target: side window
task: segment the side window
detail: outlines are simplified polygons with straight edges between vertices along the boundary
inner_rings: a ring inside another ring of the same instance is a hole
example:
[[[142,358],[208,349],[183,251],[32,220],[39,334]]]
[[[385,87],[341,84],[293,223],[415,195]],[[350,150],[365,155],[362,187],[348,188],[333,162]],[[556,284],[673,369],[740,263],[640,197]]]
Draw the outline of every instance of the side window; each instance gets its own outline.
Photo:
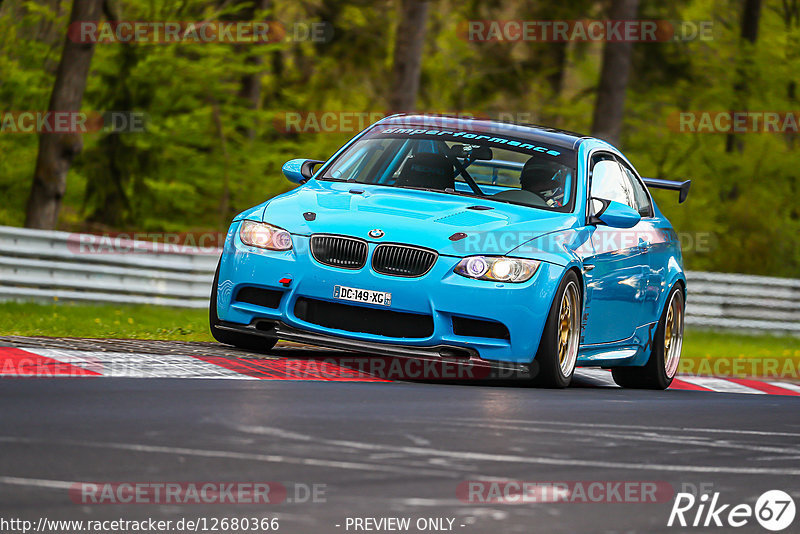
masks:
[[[629,182],[639,214],[643,217],[652,217],[653,215],[652,209],[649,197],[644,187],[630,168],[626,164],[621,163],[622,168]]]
[[[591,197],[614,201],[626,204],[634,209],[638,209],[630,182],[625,175],[620,165],[613,158],[605,157],[601,155],[599,161],[593,158],[593,163],[591,181]]]
[[[391,139],[386,139],[374,144],[369,147],[363,146],[345,159],[341,159],[333,166],[329,172],[330,176],[337,179],[344,180],[350,179],[356,177],[367,169],[375,166],[391,142]]]

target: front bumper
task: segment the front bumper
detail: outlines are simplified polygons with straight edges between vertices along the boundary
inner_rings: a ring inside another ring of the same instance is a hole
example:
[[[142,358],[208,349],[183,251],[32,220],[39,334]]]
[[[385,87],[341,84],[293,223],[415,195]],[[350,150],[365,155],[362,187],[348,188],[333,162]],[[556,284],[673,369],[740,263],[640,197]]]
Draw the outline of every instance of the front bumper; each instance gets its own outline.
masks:
[[[274,338],[342,350],[361,352],[372,355],[385,356],[397,358],[410,358],[441,363],[443,362],[470,367],[471,369],[486,370],[489,374],[471,375],[477,377],[523,378],[529,375],[529,366],[525,364],[498,362],[491,362],[480,358],[475,350],[443,345],[427,347],[419,347],[370,342],[308,332],[291,327],[284,323],[256,319],[252,325],[222,322],[217,325],[218,329],[255,336]],[[496,371],[508,371],[513,374],[504,373],[497,375],[490,374]]]
[[[522,284],[507,284],[469,279],[451,272],[461,258],[440,256],[431,270],[420,278],[406,278],[384,275],[372,271],[369,263],[358,271],[320,265],[309,252],[309,237],[293,235],[294,249],[284,252],[262,250],[244,245],[238,238],[238,224],[234,224],[229,233],[221,263],[217,297],[217,315],[231,329],[254,328],[261,320],[281,324],[277,337],[340,348],[363,350],[382,354],[439,357],[444,348],[452,355],[495,362],[530,363],[535,355],[556,288],[563,274],[563,267],[543,262],[531,280]],[[433,320],[433,334],[425,337],[395,337],[326,327],[299,318],[294,311],[299,298],[428,316]],[[455,334],[453,326],[453,317],[500,322],[508,329],[509,339],[490,338]],[[391,307],[350,303],[332,298],[335,284],[392,293]],[[244,287],[255,287],[281,292],[279,304],[273,308],[237,301],[238,292]],[[369,242],[369,258],[377,243]]]

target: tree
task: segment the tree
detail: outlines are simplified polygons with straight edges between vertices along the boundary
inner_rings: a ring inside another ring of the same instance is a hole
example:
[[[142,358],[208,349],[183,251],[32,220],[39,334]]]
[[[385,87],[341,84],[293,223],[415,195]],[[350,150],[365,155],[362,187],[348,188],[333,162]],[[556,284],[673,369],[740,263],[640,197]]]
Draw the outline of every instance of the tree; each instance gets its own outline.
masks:
[[[400,19],[397,28],[393,63],[392,84],[390,92],[389,103],[390,110],[394,112],[412,111],[415,106],[419,87],[422,49],[424,43],[428,9],[428,0],[401,0]]]
[[[633,45],[631,41],[615,42],[609,40],[605,43],[599,84],[593,118],[592,135],[603,139],[613,144],[618,144],[620,139],[626,92],[629,78]],[[638,12],[639,0],[612,0],[608,18],[614,21],[635,19]]]
[[[800,25],[800,0],[782,0],[782,8],[781,13],[784,23],[787,35],[787,62],[797,61],[798,56],[798,43],[796,30]],[[790,109],[796,106],[798,99],[796,73],[787,83],[787,98],[789,103]],[[786,136],[789,147],[792,148],[796,137],[796,133],[787,132]]]
[[[740,60],[737,70],[737,79],[734,85],[734,89],[737,109],[732,111],[743,111],[747,105],[749,88],[747,81],[753,62],[752,56],[754,46],[758,38],[759,23],[761,12],[761,0],[745,0],[741,16],[741,33],[742,49],[740,53]],[[740,153],[743,149],[743,143],[737,138],[735,133],[729,133],[726,138],[726,152],[730,153],[737,149]]]
[[[31,190],[27,204],[25,226],[32,228],[51,229],[56,226],[62,199],[66,189],[66,178],[72,159],[82,151],[82,139],[79,133],[41,133],[39,140],[39,147]],[[94,48],[94,43],[75,42],[67,35],[48,107],[48,111],[75,112],[80,110]],[[70,20],[70,24],[82,21],[97,21],[101,16],[103,0],[73,0]]]
[[[238,95],[243,101],[249,110],[256,110],[260,108],[262,87],[261,80],[262,74],[261,69],[264,62],[262,54],[252,51],[253,46],[246,44],[235,46],[237,53],[246,54],[245,64],[252,67],[252,71],[247,72],[242,75]],[[270,0],[240,0],[239,4],[243,6],[232,18],[239,20],[253,21],[258,13],[262,13],[270,8]],[[248,127],[239,127],[238,130],[248,139],[253,139],[256,134],[255,129],[251,123]]]

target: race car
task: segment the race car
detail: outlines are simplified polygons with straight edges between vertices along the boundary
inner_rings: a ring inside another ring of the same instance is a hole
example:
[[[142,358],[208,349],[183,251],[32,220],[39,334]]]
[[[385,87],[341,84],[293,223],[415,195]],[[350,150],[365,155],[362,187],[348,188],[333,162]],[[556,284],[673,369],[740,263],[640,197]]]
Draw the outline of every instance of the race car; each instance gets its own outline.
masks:
[[[394,114],[357,134],[328,160],[292,159],[283,166],[284,175],[299,186],[237,215],[230,226],[214,280],[210,306],[210,329],[217,341],[249,349],[269,350],[280,339],[385,356],[471,362],[528,369],[531,382],[546,387],[567,387],[577,365],[611,369],[615,381],[623,387],[667,389],[678,368],[683,335],[686,285],[679,240],[669,221],[660,213],[647,186],[680,191],[679,202],[685,201],[691,183],[642,178],[622,152],[602,140],[550,128],[485,120]]]

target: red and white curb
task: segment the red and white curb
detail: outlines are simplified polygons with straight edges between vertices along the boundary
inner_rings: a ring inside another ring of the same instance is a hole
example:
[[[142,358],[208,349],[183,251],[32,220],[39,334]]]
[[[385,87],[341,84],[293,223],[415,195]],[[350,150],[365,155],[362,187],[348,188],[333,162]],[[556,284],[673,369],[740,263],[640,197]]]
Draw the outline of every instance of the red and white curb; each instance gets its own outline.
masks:
[[[761,394],[785,395],[790,396],[800,396],[800,385],[788,382],[755,380],[755,379],[713,377],[680,375],[674,379],[669,389],[730,393]],[[589,381],[593,384],[600,387],[616,386],[609,371],[596,368],[578,368],[575,373],[584,381]]]
[[[35,377],[83,377],[168,378],[299,380],[348,381],[365,381],[372,382],[384,380],[358,371],[326,362],[311,360],[296,360],[281,358],[270,358],[248,359],[217,356],[167,355],[97,351],[84,351],[53,349],[0,347],[0,376]]]
[[[269,380],[305,380],[359,382],[387,382],[391,381],[355,369],[316,359],[294,359],[273,357],[251,358],[181,354],[158,355],[143,353],[34,348],[0,347],[0,377],[98,377]],[[800,396],[800,385],[788,382],[734,378],[679,376],[669,389],[714,392]],[[593,387],[616,387],[609,371],[592,368],[579,368],[576,372],[577,380],[581,385]]]

